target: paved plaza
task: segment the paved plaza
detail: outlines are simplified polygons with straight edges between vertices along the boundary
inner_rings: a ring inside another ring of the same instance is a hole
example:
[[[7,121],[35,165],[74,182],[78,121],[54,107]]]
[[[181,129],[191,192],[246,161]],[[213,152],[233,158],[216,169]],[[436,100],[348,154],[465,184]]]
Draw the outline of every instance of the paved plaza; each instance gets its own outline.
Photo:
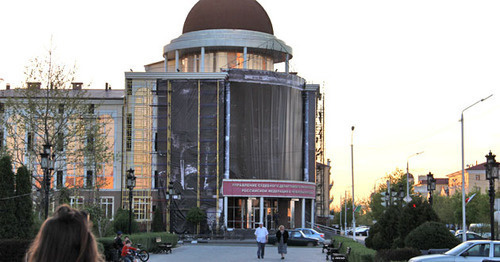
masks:
[[[172,254],[151,254],[149,261],[154,262],[166,261],[207,262],[222,262],[261,261],[292,261],[296,262],[303,261],[325,261],[325,254],[322,253],[320,247],[288,247],[288,253],[286,256],[285,260],[280,260],[281,256],[277,252],[277,247],[269,245],[266,246],[264,259],[257,259],[257,245],[245,244],[186,244],[178,247],[173,250]]]

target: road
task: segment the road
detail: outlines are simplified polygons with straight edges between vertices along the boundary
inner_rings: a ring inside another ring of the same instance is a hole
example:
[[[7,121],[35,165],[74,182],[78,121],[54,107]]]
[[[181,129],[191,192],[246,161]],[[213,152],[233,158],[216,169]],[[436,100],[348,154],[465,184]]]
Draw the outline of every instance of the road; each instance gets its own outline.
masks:
[[[185,244],[174,249],[172,254],[151,254],[149,262],[171,261],[196,262],[204,261],[202,262],[226,262],[257,261],[295,261],[299,262],[306,261],[325,261],[325,254],[322,253],[320,247],[288,247],[288,253],[286,256],[285,260],[280,260],[281,256],[277,252],[277,247],[273,246],[267,245],[265,251],[265,260],[257,259],[256,253],[257,249],[257,245],[241,244]]]

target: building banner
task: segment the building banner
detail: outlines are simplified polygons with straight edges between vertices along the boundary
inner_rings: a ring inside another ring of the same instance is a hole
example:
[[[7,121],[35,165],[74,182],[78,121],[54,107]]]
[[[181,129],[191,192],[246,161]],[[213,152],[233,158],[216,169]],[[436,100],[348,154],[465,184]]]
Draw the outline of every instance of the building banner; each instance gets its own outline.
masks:
[[[223,195],[230,197],[265,197],[288,198],[303,198],[314,199],[315,197],[316,187],[314,183],[293,181],[274,181],[252,180],[223,180]]]

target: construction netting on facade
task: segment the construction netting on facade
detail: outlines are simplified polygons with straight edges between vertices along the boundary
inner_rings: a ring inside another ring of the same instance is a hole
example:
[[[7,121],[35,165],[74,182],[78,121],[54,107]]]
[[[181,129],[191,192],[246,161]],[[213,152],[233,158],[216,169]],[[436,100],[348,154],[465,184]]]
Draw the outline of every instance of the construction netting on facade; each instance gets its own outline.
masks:
[[[207,213],[207,221],[201,222],[202,232],[208,228],[216,228],[216,220],[220,213],[219,189],[221,183],[222,163],[221,150],[223,131],[222,118],[224,110],[222,102],[223,98],[223,82],[215,80],[163,80],[158,82],[159,104],[164,104],[159,111],[158,124],[158,146],[161,153],[158,157],[157,164],[159,172],[164,176],[167,183],[173,182],[174,191],[180,194],[180,198],[172,200],[167,208],[170,225],[173,232],[179,233],[192,232],[196,231],[193,225],[188,222],[186,218],[187,214],[191,208],[198,207]]]
[[[312,111],[306,112],[305,103],[314,104],[314,96],[304,96],[304,83],[303,79],[294,75],[266,71],[244,70],[231,70],[229,74],[231,103],[230,112],[231,116],[230,145],[230,179],[260,179],[305,181],[304,173],[306,160],[308,164],[308,171],[310,175],[307,181],[314,181],[314,106],[309,106]],[[307,161],[304,157],[306,143],[305,132],[305,120],[306,114],[310,119],[311,126],[306,130],[311,131],[308,141],[310,145],[308,150],[311,154]]]

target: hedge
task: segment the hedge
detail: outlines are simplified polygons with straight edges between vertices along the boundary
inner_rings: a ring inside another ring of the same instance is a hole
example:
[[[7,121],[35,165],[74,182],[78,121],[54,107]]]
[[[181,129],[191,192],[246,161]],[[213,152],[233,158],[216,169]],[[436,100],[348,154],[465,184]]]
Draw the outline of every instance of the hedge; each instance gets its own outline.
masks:
[[[165,232],[152,232],[148,233],[140,233],[136,234],[128,235],[134,246],[141,243],[141,249],[148,250],[146,251],[154,253],[160,250],[159,249],[158,244],[165,243],[172,243],[174,248],[176,245],[178,240],[178,236],[176,235]],[[103,238],[99,238],[98,241],[103,247],[107,261],[112,255],[113,249],[114,251],[113,242],[115,237],[105,237]],[[160,243],[157,243],[157,238],[160,238]],[[122,239],[126,236],[123,234]]]
[[[371,262],[375,260],[376,251],[368,248],[361,244],[349,238],[338,236],[332,236],[335,241],[334,245],[337,246],[339,242],[343,243],[341,248],[340,253],[346,253],[347,247],[351,247],[351,251],[349,257],[348,257],[350,262]]]
[[[19,262],[23,261],[23,260],[32,240],[9,239],[0,239],[0,260],[4,261],[12,261],[14,262],[19,261]]]
[[[375,261],[379,262],[400,261],[407,261],[411,258],[422,255],[421,254],[421,253],[418,249],[410,248],[402,248],[398,249],[389,249],[381,250],[377,251],[376,258],[375,256]]]

